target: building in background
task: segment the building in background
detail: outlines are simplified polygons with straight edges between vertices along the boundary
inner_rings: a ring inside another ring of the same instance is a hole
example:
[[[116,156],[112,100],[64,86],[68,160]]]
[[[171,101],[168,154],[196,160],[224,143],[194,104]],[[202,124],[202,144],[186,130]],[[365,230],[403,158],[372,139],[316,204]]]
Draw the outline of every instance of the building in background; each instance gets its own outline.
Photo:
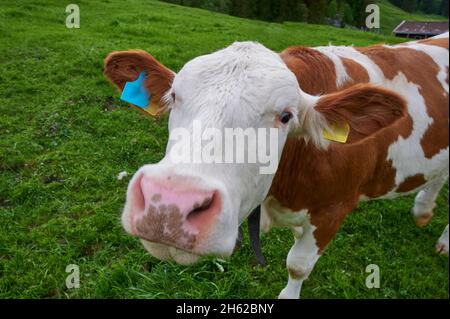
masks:
[[[423,39],[438,35],[449,31],[449,22],[447,21],[438,22],[416,21],[408,21],[404,20],[395,28],[393,32],[395,36],[400,37],[416,39]]]

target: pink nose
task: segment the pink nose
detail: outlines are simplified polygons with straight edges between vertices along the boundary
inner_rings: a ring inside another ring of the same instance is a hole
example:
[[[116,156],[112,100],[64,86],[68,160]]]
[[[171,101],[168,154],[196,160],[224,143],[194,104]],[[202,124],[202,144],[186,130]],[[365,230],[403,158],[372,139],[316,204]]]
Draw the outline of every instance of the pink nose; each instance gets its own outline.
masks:
[[[135,194],[140,196],[134,196],[135,203],[130,203],[134,208],[130,214],[131,227],[134,234],[141,238],[152,242],[161,243],[185,250],[192,250],[195,246],[206,234],[220,211],[220,197],[217,191],[200,190],[186,181],[176,181],[170,178],[162,179],[155,179],[144,175],[133,184]]]

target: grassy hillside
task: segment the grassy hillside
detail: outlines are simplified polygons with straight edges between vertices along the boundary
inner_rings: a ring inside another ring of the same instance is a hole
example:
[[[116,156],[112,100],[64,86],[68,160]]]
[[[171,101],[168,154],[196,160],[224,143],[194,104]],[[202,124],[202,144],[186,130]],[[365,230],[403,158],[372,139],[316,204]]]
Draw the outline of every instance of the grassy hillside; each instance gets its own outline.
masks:
[[[380,23],[381,31],[386,34],[391,34],[394,29],[398,25],[404,20],[429,21],[443,21],[447,18],[437,15],[430,15],[414,13],[409,13],[397,7],[392,4],[387,0],[377,0],[377,3],[380,7],[381,16]]]
[[[134,48],[146,49],[173,70],[179,70],[189,59],[224,47],[237,40],[255,40],[277,51],[291,45],[357,44],[362,45],[381,42],[396,43],[399,39],[325,27],[291,23],[280,25],[240,19],[196,9],[185,8],[153,1],[77,0],[81,10],[81,29],[65,28],[65,5],[58,0],[9,2],[1,0],[0,6],[0,298],[7,298],[197,298],[245,298],[276,297],[288,279],[284,261],[293,239],[288,230],[278,229],[263,237],[262,246],[270,265],[266,270],[256,266],[246,237],[243,248],[225,262],[210,258],[191,268],[158,261],[147,254],[137,240],[126,235],[122,229],[119,218],[129,177],[143,164],[160,160],[163,156],[167,137],[167,117],[159,120],[142,116],[119,101],[116,91],[102,76],[103,59],[110,51]],[[415,228],[410,213],[413,197],[390,201],[381,201],[362,205],[347,221],[304,286],[303,298],[403,298],[407,297],[448,298],[448,259],[434,254],[434,245],[448,221],[447,187],[439,198],[435,217],[430,226],[424,229]],[[366,265],[377,263],[381,270],[381,288],[369,290],[365,287]],[[70,264],[80,265],[81,283],[80,289],[66,289],[66,266]],[[120,181],[115,176],[124,169],[130,176]]]

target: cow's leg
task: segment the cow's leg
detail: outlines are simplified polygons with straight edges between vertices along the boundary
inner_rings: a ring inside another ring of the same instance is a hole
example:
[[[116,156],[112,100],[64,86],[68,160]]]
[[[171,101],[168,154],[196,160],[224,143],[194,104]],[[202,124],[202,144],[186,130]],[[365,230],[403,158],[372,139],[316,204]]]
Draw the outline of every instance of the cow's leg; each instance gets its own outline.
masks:
[[[427,225],[431,219],[433,215],[433,210],[435,206],[435,202],[439,192],[445,183],[447,179],[447,177],[443,178],[439,178],[430,183],[426,188],[419,192],[415,199],[414,208],[413,206],[412,212],[416,225],[420,227],[423,227]]]
[[[286,265],[287,265],[289,276],[288,282],[286,286],[281,292],[279,296],[280,299],[295,299],[299,298],[301,288],[304,280],[306,280],[313,268],[316,262],[320,256],[318,247],[317,247],[313,232],[314,232],[313,226],[309,224],[301,227],[297,227],[293,229],[295,242],[288,254]]]
[[[280,299],[295,299],[299,298],[303,281],[307,279],[317,261],[325,248],[335,235],[348,212],[351,210],[350,205],[346,207],[339,205],[339,207],[333,207],[328,210],[315,212],[310,217],[305,220],[301,227],[297,227],[293,228],[295,242],[289,252],[286,263],[288,269],[289,277],[287,285],[281,292],[279,296]]]

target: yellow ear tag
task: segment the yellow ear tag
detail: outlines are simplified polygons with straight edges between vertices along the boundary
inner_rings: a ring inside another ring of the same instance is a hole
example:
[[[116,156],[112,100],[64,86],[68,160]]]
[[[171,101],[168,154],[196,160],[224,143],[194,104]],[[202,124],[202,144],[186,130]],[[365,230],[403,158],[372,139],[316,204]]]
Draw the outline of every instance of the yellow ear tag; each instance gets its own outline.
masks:
[[[157,116],[159,106],[156,104],[150,102],[145,108],[140,107],[133,104],[131,104],[131,106],[145,115],[154,117]]]
[[[150,102],[149,104],[144,110],[152,116],[156,116],[158,114],[158,110],[159,106],[157,104]]]
[[[329,140],[334,141],[341,143],[346,143],[349,134],[350,128],[349,124],[345,122],[341,123],[334,123],[330,125],[330,131],[326,130],[323,131],[323,136],[324,138]]]

